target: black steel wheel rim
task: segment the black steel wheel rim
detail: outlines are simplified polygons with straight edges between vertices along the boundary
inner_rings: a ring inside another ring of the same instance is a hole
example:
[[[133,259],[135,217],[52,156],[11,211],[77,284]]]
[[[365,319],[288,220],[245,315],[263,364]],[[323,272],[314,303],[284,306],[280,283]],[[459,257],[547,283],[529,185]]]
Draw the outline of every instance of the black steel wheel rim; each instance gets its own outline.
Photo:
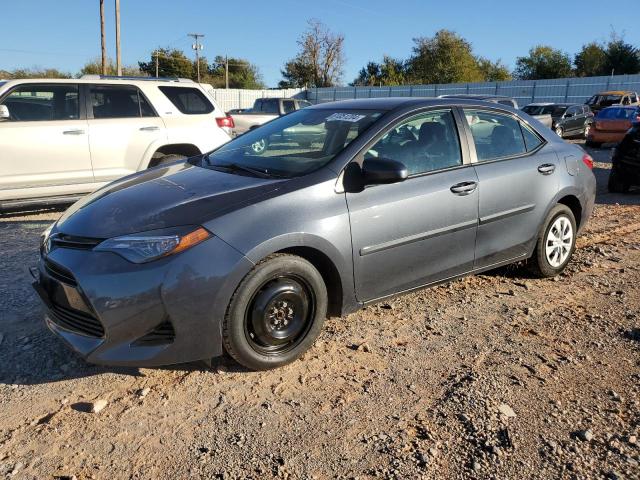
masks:
[[[279,355],[290,351],[302,342],[311,327],[315,313],[315,296],[312,289],[307,281],[296,275],[290,274],[269,279],[257,289],[249,303],[245,316],[245,335],[250,345],[256,352],[266,355]]]

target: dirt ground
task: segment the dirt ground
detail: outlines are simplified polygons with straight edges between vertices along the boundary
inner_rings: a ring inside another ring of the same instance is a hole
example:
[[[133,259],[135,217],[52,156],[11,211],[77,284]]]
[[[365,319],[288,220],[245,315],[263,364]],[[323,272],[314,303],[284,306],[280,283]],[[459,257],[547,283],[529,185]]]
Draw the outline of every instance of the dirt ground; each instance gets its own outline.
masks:
[[[39,234],[59,213],[5,216],[0,222],[0,477],[29,479],[212,478],[360,478],[639,479],[640,471],[640,190],[619,196],[606,193],[609,150],[594,150],[599,187],[596,209],[568,270],[558,278],[547,280],[532,279],[522,269],[507,268],[404,296],[342,318],[330,319],[318,342],[302,359],[283,369],[258,373],[244,371],[228,359],[218,359],[211,369],[200,363],[160,369],[114,369],[87,365],[46,330],[26,266],[36,263]],[[91,413],[91,406],[103,399],[107,405],[98,413]]]

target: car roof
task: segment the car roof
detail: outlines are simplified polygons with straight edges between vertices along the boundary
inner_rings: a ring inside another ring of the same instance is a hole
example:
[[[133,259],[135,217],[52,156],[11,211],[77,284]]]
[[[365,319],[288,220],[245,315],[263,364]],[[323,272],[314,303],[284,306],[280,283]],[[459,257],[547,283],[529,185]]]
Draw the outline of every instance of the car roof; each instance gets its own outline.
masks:
[[[7,80],[5,85],[10,84],[12,85],[18,83],[22,84],[31,83],[44,83],[48,84],[57,83],[66,84],[64,83],[84,84],[89,83],[96,84],[94,83],[116,84],[121,83],[129,85],[145,85],[152,84],[165,85],[169,84],[174,85],[197,87],[199,84],[189,79],[177,78],[134,77],[121,77],[111,76],[89,75],[85,75],[80,78],[68,78],[64,79],[58,78],[39,78],[13,79]]]
[[[578,103],[558,102],[534,102],[536,103],[531,103],[524,106],[553,106],[551,105],[560,106],[581,106],[583,105]]]
[[[626,90],[616,90],[612,91],[607,91],[599,92],[595,95],[622,95],[635,93],[634,91]]]
[[[514,111],[511,107],[497,104],[493,102],[487,102],[477,97],[469,98],[445,98],[423,97],[385,97],[383,98],[368,98],[344,100],[317,104],[307,108],[321,109],[324,108],[336,108],[370,110],[380,110],[389,111],[404,107],[418,107],[466,105],[473,106],[485,106],[493,108],[499,107]]]
[[[438,98],[447,98],[470,99],[505,99],[512,100],[512,98],[507,96],[494,95],[472,94],[445,94],[447,95],[442,95]]]

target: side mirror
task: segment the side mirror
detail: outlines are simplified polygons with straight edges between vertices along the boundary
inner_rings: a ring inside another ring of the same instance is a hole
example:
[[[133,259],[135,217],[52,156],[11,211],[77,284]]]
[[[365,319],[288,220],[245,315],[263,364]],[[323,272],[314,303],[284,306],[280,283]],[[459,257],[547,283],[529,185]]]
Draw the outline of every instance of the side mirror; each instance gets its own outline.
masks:
[[[372,158],[363,160],[362,170],[362,174],[365,185],[390,184],[404,181],[408,176],[408,171],[406,167],[403,163],[394,160],[382,158]]]
[[[0,120],[6,120],[10,119],[10,115],[9,108],[5,105],[0,105]]]

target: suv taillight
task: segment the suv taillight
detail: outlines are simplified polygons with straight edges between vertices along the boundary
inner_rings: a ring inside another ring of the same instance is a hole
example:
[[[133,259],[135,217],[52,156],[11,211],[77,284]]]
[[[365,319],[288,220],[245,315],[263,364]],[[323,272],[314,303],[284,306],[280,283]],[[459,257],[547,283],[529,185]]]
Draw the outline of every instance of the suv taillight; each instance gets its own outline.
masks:
[[[593,158],[589,155],[588,154],[584,154],[582,158],[583,163],[590,169],[592,170],[593,168]]]
[[[225,117],[220,117],[216,118],[217,125],[222,128],[234,128],[235,126],[233,119],[230,115]]]

